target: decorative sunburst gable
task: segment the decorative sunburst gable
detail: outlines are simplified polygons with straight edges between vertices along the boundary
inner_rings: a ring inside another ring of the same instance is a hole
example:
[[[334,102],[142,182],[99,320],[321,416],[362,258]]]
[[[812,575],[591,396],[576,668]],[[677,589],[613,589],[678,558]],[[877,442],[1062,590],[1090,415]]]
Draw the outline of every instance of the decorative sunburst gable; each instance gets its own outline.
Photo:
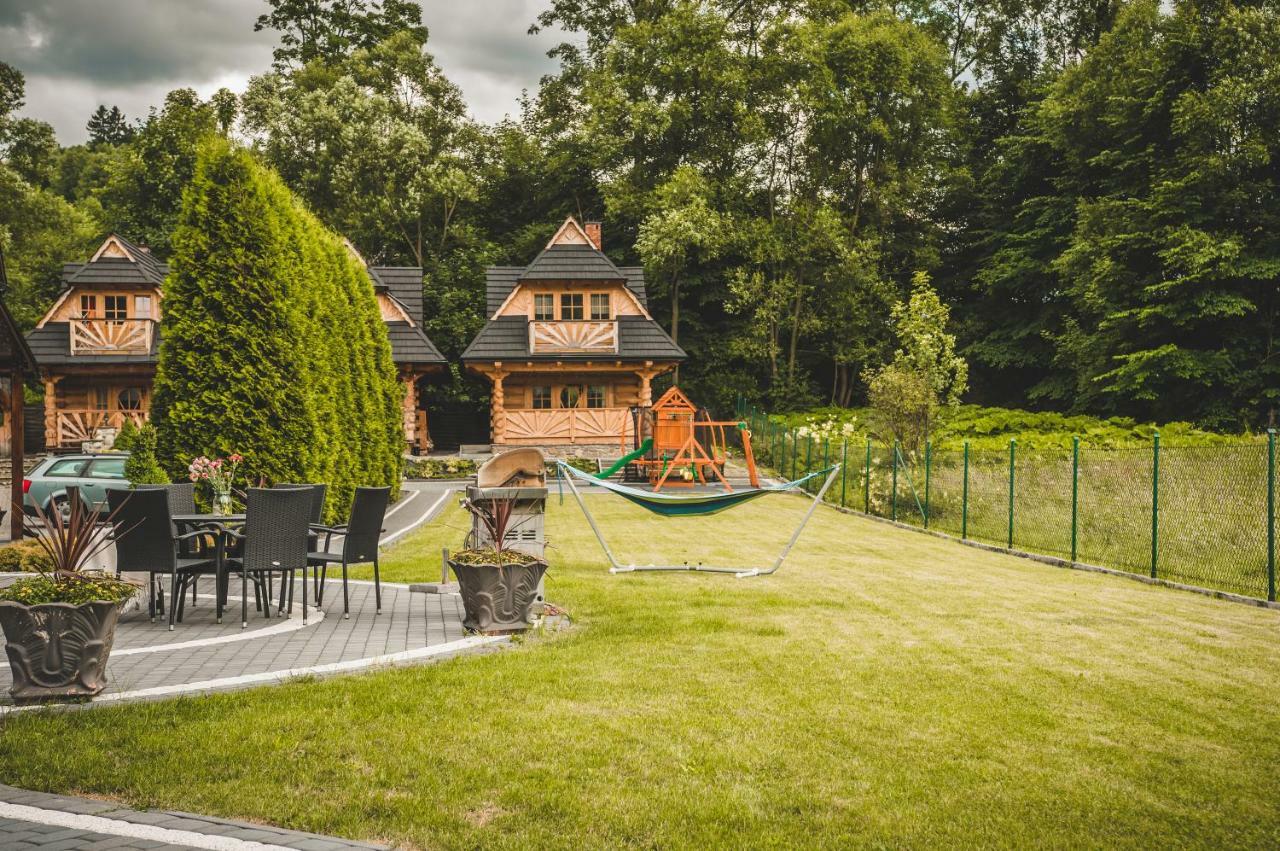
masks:
[[[569,216],[547,243],[546,249],[556,245],[585,245],[595,248],[594,244],[585,231],[573,217]]]
[[[103,258],[122,259],[137,263],[137,260],[117,235],[111,233],[92,257],[90,262],[95,262]]]

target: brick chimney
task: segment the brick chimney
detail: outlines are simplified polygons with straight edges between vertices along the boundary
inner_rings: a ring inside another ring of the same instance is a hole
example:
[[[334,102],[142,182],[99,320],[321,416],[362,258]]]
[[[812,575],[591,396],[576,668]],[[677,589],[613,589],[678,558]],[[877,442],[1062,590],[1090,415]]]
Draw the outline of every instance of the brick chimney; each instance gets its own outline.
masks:
[[[597,250],[602,250],[602,243],[601,222],[597,221],[589,221],[585,223],[584,230],[587,237]]]

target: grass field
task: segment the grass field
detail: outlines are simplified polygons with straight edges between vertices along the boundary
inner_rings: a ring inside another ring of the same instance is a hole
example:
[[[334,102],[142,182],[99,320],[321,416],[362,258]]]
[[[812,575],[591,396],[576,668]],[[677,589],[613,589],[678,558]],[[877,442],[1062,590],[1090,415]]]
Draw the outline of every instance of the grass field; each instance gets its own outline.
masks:
[[[1101,575],[1057,569],[822,510],[788,564],[774,577],[748,580],[687,574],[610,576],[575,504],[553,499],[547,524],[555,543],[548,591],[578,622],[569,633],[531,638],[512,650],[430,666],[169,702],[7,718],[0,727],[0,780],[22,787],[112,796],[135,804],[209,813],[424,848],[635,847],[656,848],[842,846],[1275,847],[1280,843],[1280,614]],[[804,506],[799,498],[771,497],[711,518],[658,520],[610,496],[591,496],[622,558],[644,561],[681,554],[720,562],[771,557]],[[466,521],[455,511],[405,540],[384,560],[388,580],[436,576],[440,545],[456,545]]]
[[[1259,598],[1268,596],[1268,448],[1265,442],[1162,447],[1160,457],[1156,555],[1159,578]],[[1149,575],[1152,561],[1153,450],[1149,445],[1099,448],[1083,445],[1079,457],[1076,561]],[[1019,449],[1015,460],[1013,545],[1014,549],[1071,558],[1073,458],[1070,448]],[[962,450],[935,450],[930,458],[929,498],[926,503],[924,459],[903,453],[897,468],[897,520],[922,527],[927,504],[931,528],[957,536],[962,535],[965,467]],[[1004,546],[1009,542],[1009,450],[980,448],[969,453],[967,537]],[[883,444],[873,444],[869,494],[865,488],[867,467],[864,440],[849,442],[847,472],[827,494],[827,501],[883,517],[892,516],[892,450]],[[841,442],[799,440],[784,449],[780,440],[763,445],[756,456],[783,478],[797,477],[845,457]]]

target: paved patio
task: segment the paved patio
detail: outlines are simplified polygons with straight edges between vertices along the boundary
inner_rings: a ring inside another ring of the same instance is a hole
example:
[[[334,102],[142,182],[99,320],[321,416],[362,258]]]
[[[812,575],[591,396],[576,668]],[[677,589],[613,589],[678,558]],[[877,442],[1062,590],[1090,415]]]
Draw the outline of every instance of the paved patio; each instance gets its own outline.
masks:
[[[286,830],[270,826],[168,811],[130,809],[110,802],[86,798],[46,794],[0,785],[0,847],[9,851],[59,851],[99,849],[212,849],[216,851],[267,851],[271,849],[292,849],[296,851],[358,851],[385,847],[326,836]]]
[[[411,593],[407,585],[383,583],[383,611],[376,615],[373,582],[351,582],[351,619],[342,618],[341,580],[334,581],[331,574],[322,610],[309,612],[309,623],[304,627],[296,600],[293,616],[265,618],[250,605],[249,629],[240,628],[238,595],[234,598],[221,626],[216,623],[212,594],[200,594],[198,606],[187,600],[184,621],[171,632],[162,617],[151,623],[144,608],[122,615],[108,667],[108,686],[92,703],[99,704],[221,691],[273,683],[304,675],[325,676],[393,665],[426,663],[468,652],[478,652],[505,640],[501,637],[463,635],[461,599],[456,595]],[[0,667],[0,711],[14,711],[7,693],[12,678],[7,664]],[[202,591],[212,592],[211,580]],[[239,594],[235,582],[231,594]]]

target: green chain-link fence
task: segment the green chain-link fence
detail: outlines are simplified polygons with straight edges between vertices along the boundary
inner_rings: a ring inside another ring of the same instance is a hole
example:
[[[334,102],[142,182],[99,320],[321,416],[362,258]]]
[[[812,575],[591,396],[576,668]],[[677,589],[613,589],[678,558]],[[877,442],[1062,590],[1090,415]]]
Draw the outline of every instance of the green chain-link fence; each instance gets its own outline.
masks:
[[[936,450],[927,445],[921,453],[854,437],[835,439],[780,425],[758,410],[740,403],[737,415],[750,429],[756,462],[787,480],[840,463],[844,466],[839,480],[828,492],[825,500],[854,510],[997,545],[1274,601],[1276,597],[1276,503],[1280,493],[1276,480],[1276,434],[1263,441],[1207,447],[1161,447],[1158,434],[1147,447],[1094,450],[1077,439],[1069,449],[1026,449],[1011,441],[1007,450]],[[814,493],[821,483],[816,478],[805,487]]]

